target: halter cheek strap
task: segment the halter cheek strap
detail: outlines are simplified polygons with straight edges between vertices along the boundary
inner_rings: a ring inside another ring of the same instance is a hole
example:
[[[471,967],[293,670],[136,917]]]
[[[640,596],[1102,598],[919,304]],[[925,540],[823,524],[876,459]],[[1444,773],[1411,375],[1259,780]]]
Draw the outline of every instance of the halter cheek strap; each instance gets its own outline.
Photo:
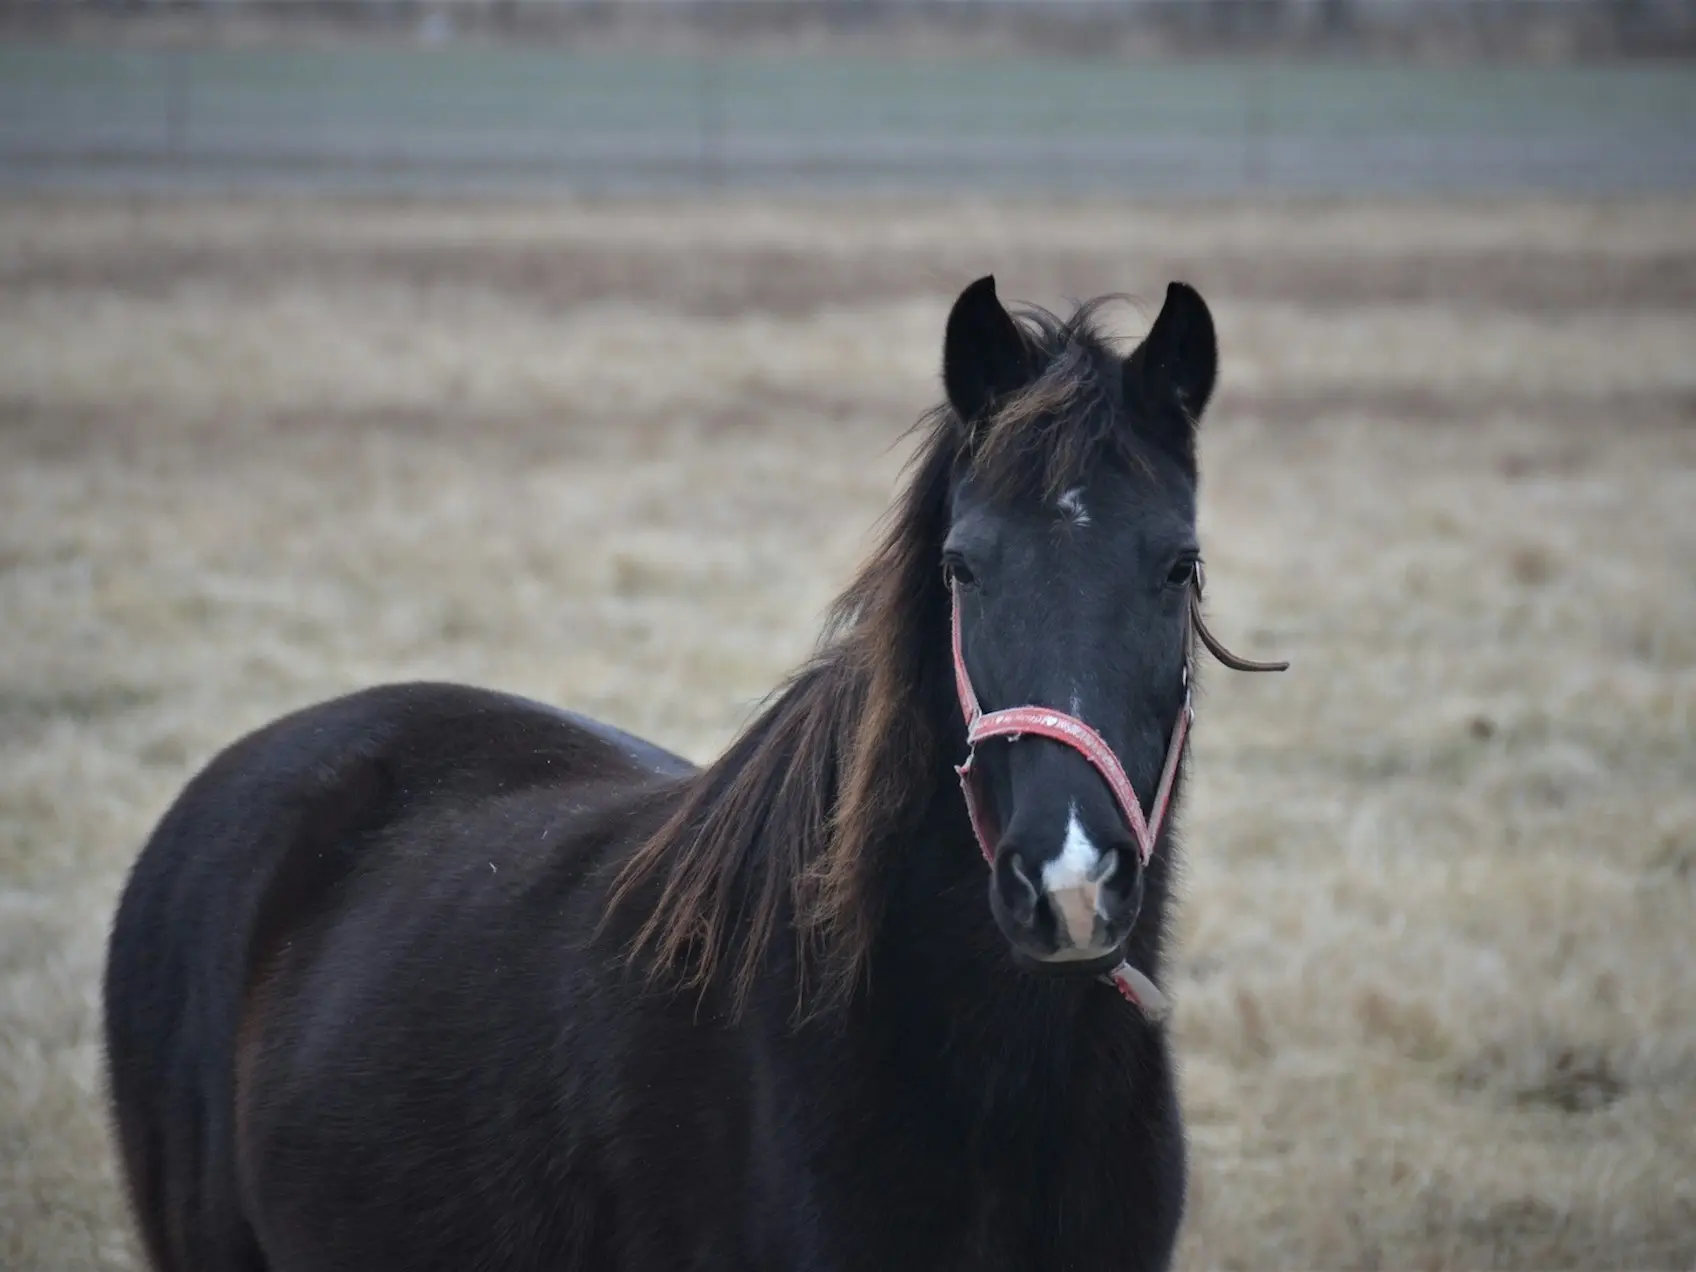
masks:
[[[1172,792],[1193,719],[1193,663],[1197,638],[1226,665],[1245,672],[1286,670],[1288,663],[1258,663],[1232,656],[1206,629],[1199,610],[1203,579],[1199,563],[1190,592],[1182,674],[1184,699],[1170,736],[1159,782],[1147,815],[1117,756],[1097,731],[1075,716],[1048,707],[1020,706],[983,713],[963,655],[960,585],[951,583],[951,640],[956,689],[967,731],[967,756],[956,769],[974,834],[986,862],[993,866],[999,830],[990,823],[978,791],[973,768],[977,743],[1002,737],[1013,743],[1028,735],[1048,738],[1075,749],[1093,766],[1107,784],[1135,839],[1140,866],[1146,868],[1153,858],[1171,802]],[[1103,978],[1151,1020],[1162,1020],[1170,1008],[1164,995],[1149,978],[1124,960]]]
[[[993,863],[994,830],[987,822],[974,787],[973,764],[977,743],[997,737],[1015,741],[1026,735],[1045,737],[1076,749],[1098,771],[1110,789],[1136,840],[1140,867],[1146,868],[1153,856],[1170,803],[1171,794],[1193,716],[1191,681],[1192,641],[1186,636],[1183,704],[1169,742],[1165,762],[1151,809],[1146,818],[1139,799],[1114,751],[1094,728],[1075,716],[1048,707],[1020,706],[983,714],[963,656],[959,588],[953,586],[952,649],[957,691],[967,729],[968,752],[965,761],[956,768],[971,818],[974,832],[986,861]]]

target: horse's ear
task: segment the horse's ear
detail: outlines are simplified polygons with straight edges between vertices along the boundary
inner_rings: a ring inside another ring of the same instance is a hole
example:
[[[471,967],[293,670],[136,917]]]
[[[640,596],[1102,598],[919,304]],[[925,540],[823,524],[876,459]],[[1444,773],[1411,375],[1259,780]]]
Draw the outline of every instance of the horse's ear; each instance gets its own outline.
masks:
[[[1125,362],[1125,399],[1137,413],[1137,425],[1153,442],[1166,447],[1193,467],[1195,456],[1195,429],[1213,391],[1217,370],[1217,345],[1214,325],[1207,304],[1195,290],[1182,282],[1171,282],[1161,310],[1146,338]]]
[[[997,297],[993,276],[986,276],[968,285],[956,300],[946,323],[943,359],[944,386],[950,405],[967,428],[981,422],[996,400],[1024,387],[1031,379],[1031,353],[1019,328]]]

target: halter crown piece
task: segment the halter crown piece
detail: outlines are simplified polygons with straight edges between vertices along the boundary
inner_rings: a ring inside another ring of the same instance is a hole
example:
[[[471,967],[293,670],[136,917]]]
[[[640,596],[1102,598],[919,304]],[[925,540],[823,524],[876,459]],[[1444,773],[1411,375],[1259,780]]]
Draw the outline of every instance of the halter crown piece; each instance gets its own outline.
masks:
[[[1190,589],[1182,673],[1183,702],[1171,733],[1159,782],[1147,815],[1117,756],[1099,733],[1079,718],[1052,708],[1025,705],[984,713],[970,679],[963,653],[959,584],[952,582],[952,652],[957,693],[966,725],[968,750],[964,762],[955,768],[974,833],[985,861],[994,866],[993,835],[977,795],[973,766],[977,743],[1001,737],[1013,742],[1030,734],[1062,743],[1081,753],[1107,783],[1135,838],[1140,867],[1146,868],[1154,855],[1170,805],[1173,786],[1194,718],[1193,671],[1197,639],[1224,665],[1239,671],[1266,672],[1287,670],[1288,662],[1256,662],[1233,655],[1209,632],[1200,613],[1204,576],[1198,561]],[[1150,978],[1124,960],[1102,978],[1153,1021],[1163,1020],[1169,1009],[1167,1000]]]

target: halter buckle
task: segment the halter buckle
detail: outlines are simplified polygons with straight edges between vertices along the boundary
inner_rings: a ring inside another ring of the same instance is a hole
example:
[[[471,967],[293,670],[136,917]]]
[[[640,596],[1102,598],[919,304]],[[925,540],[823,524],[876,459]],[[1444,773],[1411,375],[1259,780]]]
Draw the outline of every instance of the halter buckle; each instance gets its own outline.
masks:
[[[1135,1007],[1152,1023],[1161,1023],[1171,1015],[1171,1002],[1152,980],[1127,961],[1121,962],[1101,979],[1116,989],[1125,1001]]]

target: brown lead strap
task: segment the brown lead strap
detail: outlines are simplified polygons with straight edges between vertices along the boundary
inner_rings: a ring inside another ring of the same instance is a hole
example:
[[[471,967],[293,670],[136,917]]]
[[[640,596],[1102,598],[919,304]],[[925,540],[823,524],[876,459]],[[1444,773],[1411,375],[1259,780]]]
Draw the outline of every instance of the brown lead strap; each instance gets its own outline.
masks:
[[[1243,672],[1280,672],[1288,669],[1290,665],[1286,660],[1262,662],[1243,658],[1232,653],[1210,632],[1203,618],[1201,604],[1204,585],[1204,575],[1198,562],[1190,595],[1190,619],[1193,631],[1208,651],[1221,663],[1231,669]]]
[[[1277,672],[1287,670],[1290,665],[1286,660],[1264,662],[1245,659],[1230,652],[1207,628],[1201,614],[1199,591],[1192,593],[1191,608],[1191,619],[1195,632],[1208,651],[1221,663],[1231,669],[1244,672]]]

